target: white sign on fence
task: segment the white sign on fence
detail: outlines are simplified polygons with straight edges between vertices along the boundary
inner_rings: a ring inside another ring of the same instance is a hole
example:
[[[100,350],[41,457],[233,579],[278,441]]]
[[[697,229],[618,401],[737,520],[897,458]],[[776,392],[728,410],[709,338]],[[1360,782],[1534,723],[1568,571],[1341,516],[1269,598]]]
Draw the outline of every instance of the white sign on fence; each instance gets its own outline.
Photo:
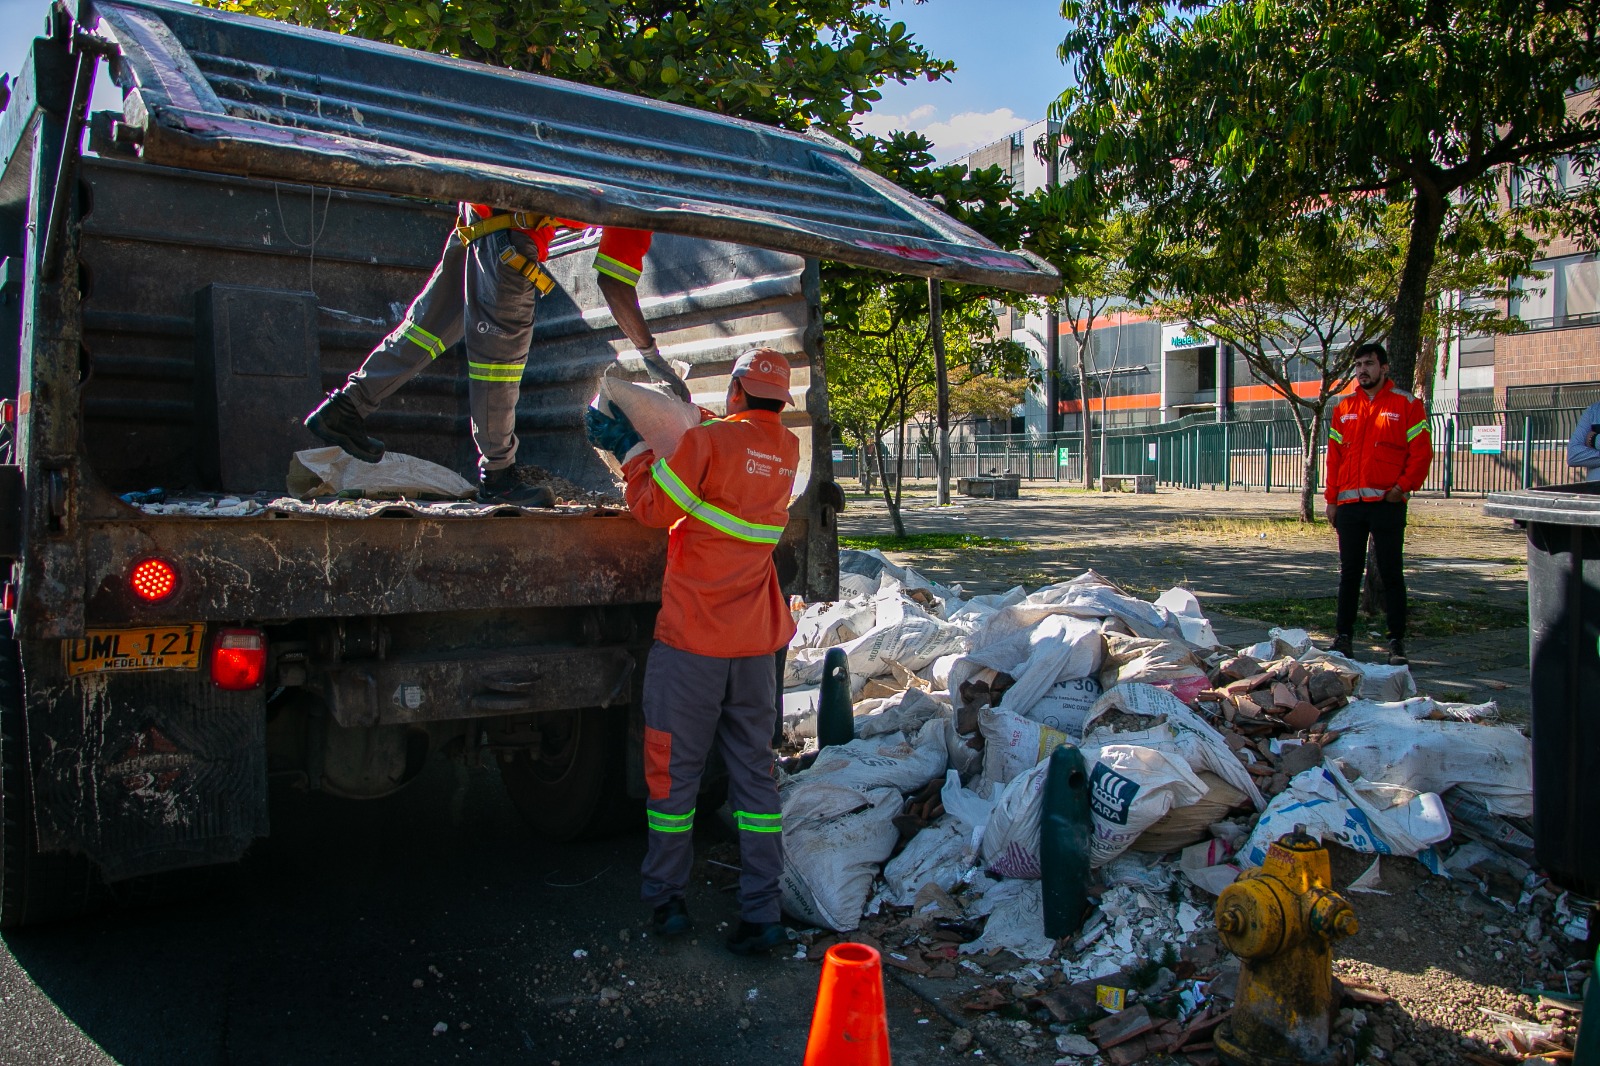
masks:
[[[1148,458],[1149,461],[1154,462],[1157,460],[1157,451],[1158,445],[1154,442],[1149,443],[1147,448]]]
[[[1479,425],[1472,427],[1470,450],[1471,454],[1501,454],[1503,450],[1503,427],[1499,425]]]
[[[844,461],[845,453],[843,449],[839,448],[834,448],[832,451],[832,461],[835,463],[841,463]]]

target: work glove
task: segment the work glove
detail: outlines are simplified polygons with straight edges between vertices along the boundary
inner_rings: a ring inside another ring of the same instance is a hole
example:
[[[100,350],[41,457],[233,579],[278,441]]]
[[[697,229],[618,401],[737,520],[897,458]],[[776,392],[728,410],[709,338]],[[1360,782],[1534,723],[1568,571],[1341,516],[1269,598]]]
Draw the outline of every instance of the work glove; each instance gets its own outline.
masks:
[[[676,397],[687,403],[692,402],[690,392],[686,384],[673,370],[669,363],[661,355],[657,346],[653,344],[648,348],[638,350],[644,362],[650,381],[667,384]]]
[[[586,438],[595,447],[611,452],[619,461],[625,461],[628,452],[643,441],[640,434],[635,430],[627,416],[612,403],[607,401],[608,415],[592,407],[587,409],[585,417]]]

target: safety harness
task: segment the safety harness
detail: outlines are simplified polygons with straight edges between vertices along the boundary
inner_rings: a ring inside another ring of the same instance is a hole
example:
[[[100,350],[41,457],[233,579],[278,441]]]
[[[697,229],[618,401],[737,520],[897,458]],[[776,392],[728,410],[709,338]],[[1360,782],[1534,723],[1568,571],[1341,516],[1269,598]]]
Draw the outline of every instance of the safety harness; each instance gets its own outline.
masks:
[[[509,229],[536,230],[552,223],[553,219],[548,215],[517,211],[494,215],[470,224],[457,223],[455,234],[464,246],[468,246],[475,241],[489,234]],[[519,273],[544,295],[548,295],[555,286],[554,279],[534,260],[508,247],[499,256],[500,261]]]

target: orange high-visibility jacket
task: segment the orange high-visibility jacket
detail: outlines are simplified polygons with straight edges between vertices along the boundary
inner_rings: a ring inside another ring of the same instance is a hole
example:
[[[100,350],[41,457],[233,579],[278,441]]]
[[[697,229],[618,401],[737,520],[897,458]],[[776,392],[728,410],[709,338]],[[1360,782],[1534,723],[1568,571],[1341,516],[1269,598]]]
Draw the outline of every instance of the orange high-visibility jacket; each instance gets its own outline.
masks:
[[[1374,502],[1381,499],[1389,489],[1397,486],[1407,496],[1422,486],[1433,458],[1427,413],[1421,402],[1386,379],[1371,399],[1360,386],[1337,403],[1329,427],[1325,500],[1330,503]]]
[[[770,654],[787,644],[796,629],[777,576],[772,554],[787,522],[790,497],[798,465],[799,443],[775,412],[750,410],[688,429],[672,455],[660,459],[648,450],[624,463],[627,503],[634,516],[646,526],[669,528],[668,557],[655,638],[680,650],[711,657],[734,658]]]

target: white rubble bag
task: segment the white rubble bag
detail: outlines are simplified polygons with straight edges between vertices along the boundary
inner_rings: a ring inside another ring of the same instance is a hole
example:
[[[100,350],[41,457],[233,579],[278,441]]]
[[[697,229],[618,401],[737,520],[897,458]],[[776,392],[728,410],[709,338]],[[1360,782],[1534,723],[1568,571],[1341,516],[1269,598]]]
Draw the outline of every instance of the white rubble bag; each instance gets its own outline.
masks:
[[[844,932],[857,929],[880,865],[888,858],[899,837],[892,820],[899,812],[903,797],[897,789],[885,787],[861,791],[826,781],[806,780],[800,775],[786,783],[782,791],[784,866],[781,882],[783,907],[789,914],[822,927]]]
[[[1356,671],[1362,676],[1356,695],[1362,699],[1383,702],[1397,702],[1418,695],[1418,690],[1408,665],[1392,665],[1352,660],[1338,653],[1312,648],[1298,657],[1302,662],[1325,661],[1331,662],[1343,671]]]
[[[1017,714],[988,707],[979,710],[979,731],[984,739],[982,776],[985,782],[1002,787],[1041,763],[1061,744],[1074,742],[1076,738]]]
[[[949,667],[948,690],[958,696],[962,684],[985,669],[1004,672],[1016,680],[1001,702],[1006,710],[1022,714],[1058,680],[1095,675],[1099,671],[1104,652],[1104,642],[1095,623],[1074,617],[1062,608],[1024,603],[1000,609],[969,637],[962,656]]]
[[[1274,797],[1237,857],[1238,865],[1248,868],[1261,865],[1270,845],[1299,825],[1319,840],[1330,838],[1355,851],[1369,854],[1419,856],[1451,834],[1450,822],[1441,797],[1433,793],[1422,793],[1400,786],[1346,780],[1333,759],[1325,758],[1322,765],[1296,774],[1285,791]],[[1435,862],[1429,868],[1439,873]]]
[[[965,630],[934,617],[895,589],[873,599],[875,615],[872,627],[855,638],[840,645],[847,654],[854,692],[869,679],[891,673],[891,664],[897,664],[912,674],[951,653],[965,650],[968,638]],[[790,656],[793,661],[808,661],[802,679],[808,683],[821,681],[821,649],[807,649]],[[815,666],[808,665],[814,655]]]
[[[967,859],[969,852],[967,836],[952,818],[945,817],[917,833],[900,853],[885,866],[883,873],[885,883],[884,898],[894,906],[911,906],[920,890],[930,882],[948,892],[959,882],[968,866]]]
[[[591,406],[609,416],[608,402],[624,413],[647,447],[659,457],[671,456],[685,432],[702,421],[704,416],[696,405],[682,401],[670,392],[666,385],[644,384],[631,382],[616,373],[614,364],[602,378],[597,396]],[[615,472],[620,472],[620,465],[610,453],[601,451],[601,456]]]
[[[876,623],[876,608],[869,599],[854,598],[846,600],[808,604],[796,623],[796,633],[789,645],[791,652],[804,648],[827,648],[853,639],[872,628]]]
[[[399,452],[387,451],[378,463],[369,463],[356,459],[337,445],[297,451],[290,461],[286,484],[288,494],[302,498],[358,493],[371,498],[400,497],[458,499],[475,495],[477,487],[454,471],[432,462]]]
[[[853,720],[855,738],[863,739],[898,733],[915,735],[932,719],[949,716],[952,712],[948,703],[919,689],[910,688],[884,699],[872,713],[856,715]]]
[[[1205,617],[1198,599],[1189,591],[1180,587],[1173,587],[1164,592],[1154,601],[1157,606],[1165,608],[1172,613],[1179,625],[1182,638],[1189,643],[1203,649],[1217,648],[1219,643],[1209,622]]]
[[[1074,736],[1081,736],[1087,715],[1103,692],[1101,684],[1093,677],[1086,676],[1059,680],[1053,685],[1025,712],[1025,716],[1055,730]]]
[[[1005,948],[1022,958],[1040,960],[1048,958],[1055,950],[1056,942],[1044,933],[1042,882],[1036,880],[1008,880],[992,886],[979,898],[973,908],[973,913],[989,915],[982,935],[975,940],[959,946],[959,954],[979,954]]]
[[[1041,877],[1040,839],[1044,789],[1050,762],[1046,760],[1010,782],[998,799],[983,835],[981,853],[986,869],[993,875],[1009,878],[1026,878],[1037,879]]]
[[[1177,747],[1185,756],[1191,769],[1211,771],[1246,795],[1259,811],[1267,805],[1253,778],[1233,753],[1220,733],[1193,710],[1166,690],[1151,685],[1134,683],[1118,686],[1105,693],[1090,712],[1082,745],[1087,752],[1100,745],[1112,742],[1135,742],[1160,748],[1164,745],[1153,740],[1132,740],[1124,735],[1096,727],[1096,723],[1110,710],[1119,710],[1130,714],[1162,718],[1175,739]]]
[[[1206,784],[1191,770],[1182,756],[1135,745],[1114,744],[1101,748],[1090,771],[1090,804],[1093,827],[1091,838],[1091,866],[1102,866],[1124,852],[1146,830],[1176,806],[1195,803],[1207,794]]]
[[[1533,814],[1532,742],[1512,726],[1418,719],[1434,708],[1432,699],[1421,698],[1400,703],[1353,702],[1329,720],[1327,730],[1341,734],[1324,748],[1324,753],[1371,782],[1404,786],[1422,793],[1443,793],[1453,786],[1465,786],[1481,799],[1492,814],[1527,818]]]
[[[822,748],[812,766],[794,777],[794,781],[825,781],[862,792],[879,787],[892,787],[907,794],[944,775],[948,762],[944,719],[934,719],[924,723],[912,738],[900,733],[854,740],[849,743]]]

